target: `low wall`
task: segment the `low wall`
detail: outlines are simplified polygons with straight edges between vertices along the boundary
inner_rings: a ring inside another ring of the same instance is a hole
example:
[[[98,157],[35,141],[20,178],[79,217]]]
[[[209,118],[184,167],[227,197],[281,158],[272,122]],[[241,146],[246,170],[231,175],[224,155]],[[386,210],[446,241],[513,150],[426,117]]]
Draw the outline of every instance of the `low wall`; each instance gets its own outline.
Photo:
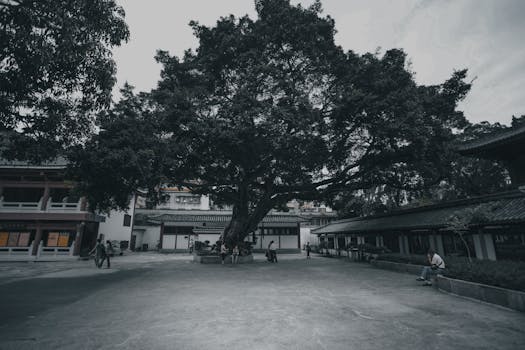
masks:
[[[442,276],[437,276],[437,283],[439,289],[450,293],[475,299],[509,308],[520,311],[525,312],[525,293],[518,291],[467,281],[454,279]]]
[[[440,290],[457,295],[474,299],[520,311],[525,312],[525,293],[523,292],[467,281],[454,279],[445,276],[437,275],[436,287]],[[377,260],[372,260],[371,264],[376,267],[389,270],[414,274],[418,275],[421,272],[422,266],[418,265],[397,263],[393,262]]]
[[[198,263],[207,264],[221,264],[222,261],[220,256],[214,255],[206,255],[202,256],[194,254],[193,257],[193,261]],[[253,261],[253,255],[249,255],[247,256],[239,256],[238,259],[238,263],[241,264],[248,263],[252,263]],[[231,255],[229,255],[225,258],[224,263],[226,264],[230,264],[232,263],[232,259]]]
[[[370,263],[375,266],[381,268],[400,272],[404,272],[412,274],[419,275],[421,272],[423,266],[419,265],[409,264],[397,263],[388,261],[378,260],[371,260]]]
[[[297,248],[285,248],[283,249],[277,249],[277,254],[297,254],[301,253],[301,249]],[[255,253],[265,253],[267,249],[254,248],[252,251]]]

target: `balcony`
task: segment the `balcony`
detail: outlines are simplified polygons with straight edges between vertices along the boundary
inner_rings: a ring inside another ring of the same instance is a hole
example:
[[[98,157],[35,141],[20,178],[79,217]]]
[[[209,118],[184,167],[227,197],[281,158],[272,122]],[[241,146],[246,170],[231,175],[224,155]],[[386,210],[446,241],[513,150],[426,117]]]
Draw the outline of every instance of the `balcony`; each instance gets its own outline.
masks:
[[[36,202],[18,202],[4,201],[4,197],[0,197],[0,210],[5,211],[37,211],[41,210],[42,204],[42,198],[40,201]]]
[[[47,211],[54,212],[69,212],[74,211],[76,212],[80,211],[81,205],[81,199],[77,202],[52,202],[50,198],[47,204]]]
[[[53,202],[50,197],[47,203],[46,210],[42,210],[42,206],[43,198],[42,198],[37,202],[8,201],[4,201],[4,197],[0,197],[0,211],[7,212],[52,212],[56,213],[71,212],[81,212],[81,200],[78,200],[78,202]]]

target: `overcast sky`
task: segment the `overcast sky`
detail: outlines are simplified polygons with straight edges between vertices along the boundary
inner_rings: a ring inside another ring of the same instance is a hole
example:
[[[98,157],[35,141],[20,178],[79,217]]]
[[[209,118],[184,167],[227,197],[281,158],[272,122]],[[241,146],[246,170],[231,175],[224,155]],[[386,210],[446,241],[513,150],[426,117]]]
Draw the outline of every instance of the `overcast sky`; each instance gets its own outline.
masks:
[[[449,78],[454,69],[469,68],[469,79],[475,78],[473,88],[460,107],[471,122],[487,121],[509,124],[512,116],[525,114],[525,18],[525,1],[521,0],[332,0],[322,0],[325,15],[329,15],[335,19],[337,32],[336,41],[345,51],[351,49],[358,53],[373,52],[379,47],[384,51],[390,48],[403,48],[412,62],[412,70],[416,72],[416,82],[423,84],[438,84]],[[213,25],[220,16],[232,14],[239,16],[248,14],[255,19],[254,0],[117,0],[124,7],[131,34],[130,42],[113,50],[118,69],[115,93],[127,81],[141,91],[148,91],[156,86],[161,68],[153,59],[157,49],[169,50],[170,54],[180,56],[185,49],[196,47],[197,43],[188,24],[192,19],[206,25]],[[312,0],[295,1],[291,3],[311,4]]]

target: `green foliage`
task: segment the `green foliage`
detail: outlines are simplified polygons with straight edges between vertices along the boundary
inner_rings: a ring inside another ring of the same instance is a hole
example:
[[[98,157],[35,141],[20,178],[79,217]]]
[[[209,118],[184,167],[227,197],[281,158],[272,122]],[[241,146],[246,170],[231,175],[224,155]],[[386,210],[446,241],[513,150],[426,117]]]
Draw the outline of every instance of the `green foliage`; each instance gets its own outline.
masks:
[[[415,207],[432,204],[442,201],[460,199],[500,192],[508,189],[509,176],[506,169],[502,165],[495,161],[459,155],[453,148],[459,143],[478,139],[507,130],[507,127],[498,123],[482,122],[478,124],[468,124],[462,132],[453,136],[452,150],[447,148],[441,155],[440,159],[435,158],[441,167],[433,176],[424,175],[426,165],[422,164],[416,165],[412,174],[403,172],[396,172],[397,180],[364,190],[340,192],[330,203],[332,207],[338,211],[339,216],[343,218],[381,214],[403,207]],[[514,124],[518,125],[520,120],[516,117]],[[413,176],[419,176],[418,181],[414,181]],[[438,144],[431,147],[444,148]],[[418,165],[422,165],[423,169],[417,169]]]
[[[407,70],[406,54],[400,49],[387,50],[384,54],[357,54],[351,51],[345,52],[334,43],[335,23],[329,16],[322,17],[319,1],[308,8],[292,5],[286,0],[258,0],[256,4],[257,18],[225,16],[212,27],[190,23],[200,44],[195,51],[187,50],[182,58],[168,56],[167,52],[159,51],[156,58],[163,66],[158,87],[150,95],[163,144],[177,145],[174,151],[155,155],[156,159],[167,155],[159,172],[168,184],[188,186],[194,193],[210,195],[215,204],[233,206],[233,218],[223,235],[228,245],[243,240],[272,208],[279,207],[291,199],[326,200],[341,192],[360,190],[384,185],[416,188],[440,178],[445,168],[443,160],[453,136],[453,129],[462,129],[466,124],[463,114],[454,110],[471,86],[465,82],[466,70],[458,71],[442,84],[433,86],[416,85],[412,72]],[[135,173],[116,172],[128,183],[137,183]],[[119,186],[115,190],[131,190],[134,186]],[[115,191],[106,186],[106,195],[111,197]],[[135,140],[130,138],[127,143],[135,144]]]
[[[166,143],[160,133],[157,120],[150,112],[150,105],[143,95],[135,95],[131,86],[126,84],[122,91],[122,99],[107,113],[101,114],[101,131],[84,145],[73,148],[69,153],[71,164],[69,171],[70,177],[78,180],[79,185],[77,190],[85,195],[90,204],[90,208],[102,210],[122,208],[128,208],[131,195],[139,191],[147,191],[150,201],[155,202],[161,201],[159,188],[165,181],[162,174],[166,173],[165,168],[170,166],[171,153],[177,151],[173,148],[178,144]]]
[[[129,32],[124,20],[124,11],[112,0],[15,0],[0,2],[0,45],[1,49],[0,74],[0,156],[8,158],[39,160],[53,157],[65,147],[83,139],[93,131],[94,118],[91,112],[107,107],[110,103],[115,71],[110,49],[128,38]]]

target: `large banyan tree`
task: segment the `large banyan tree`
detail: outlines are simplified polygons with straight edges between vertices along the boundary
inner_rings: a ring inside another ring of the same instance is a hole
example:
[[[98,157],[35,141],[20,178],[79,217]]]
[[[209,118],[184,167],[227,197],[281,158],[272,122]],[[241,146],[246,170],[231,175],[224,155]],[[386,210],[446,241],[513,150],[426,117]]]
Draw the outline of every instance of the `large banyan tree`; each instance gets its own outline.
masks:
[[[128,192],[141,187],[153,188],[160,183],[189,187],[194,193],[210,195],[214,202],[233,207],[233,215],[223,234],[227,243],[242,241],[258,224],[271,209],[280,207],[291,199],[324,199],[344,191],[360,189],[395,181],[402,175],[407,186],[419,186],[439,180],[446,168],[445,161],[453,131],[464,127],[466,122],[462,113],[455,110],[457,103],[468,92],[470,85],[464,82],[466,71],[457,71],[443,84],[431,86],[417,85],[402,49],[393,49],[383,53],[360,55],[351,51],[346,52],[334,42],[335,24],[329,16],[323,18],[319,1],[307,8],[291,5],[288,0],[256,0],[257,19],[230,16],[221,18],[211,27],[190,23],[199,42],[196,50],[189,50],[181,57],[170,56],[167,52],[159,51],[156,58],[163,66],[158,86],[147,97],[147,108],[139,105],[137,96],[129,93],[107,120],[102,132],[85,146],[83,156],[78,156],[76,163],[82,168],[82,157],[90,157],[89,169],[84,168],[84,185],[94,202],[105,200],[105,206],[124,207],[124,196],[116,201],[111,193]],[[115,133],[125,140],[119,147],[128,149],[126,159],[107,161],[97,150],[105,144],[115,142]],[[96,169],[113,170],[115,181],[110,185],[101,184],[102,178]],[[137,121],[146,123],[151,137],[147,143],[135,134],[140,133]],[[120,162],[126,165],[127,171],[114,170]]]

